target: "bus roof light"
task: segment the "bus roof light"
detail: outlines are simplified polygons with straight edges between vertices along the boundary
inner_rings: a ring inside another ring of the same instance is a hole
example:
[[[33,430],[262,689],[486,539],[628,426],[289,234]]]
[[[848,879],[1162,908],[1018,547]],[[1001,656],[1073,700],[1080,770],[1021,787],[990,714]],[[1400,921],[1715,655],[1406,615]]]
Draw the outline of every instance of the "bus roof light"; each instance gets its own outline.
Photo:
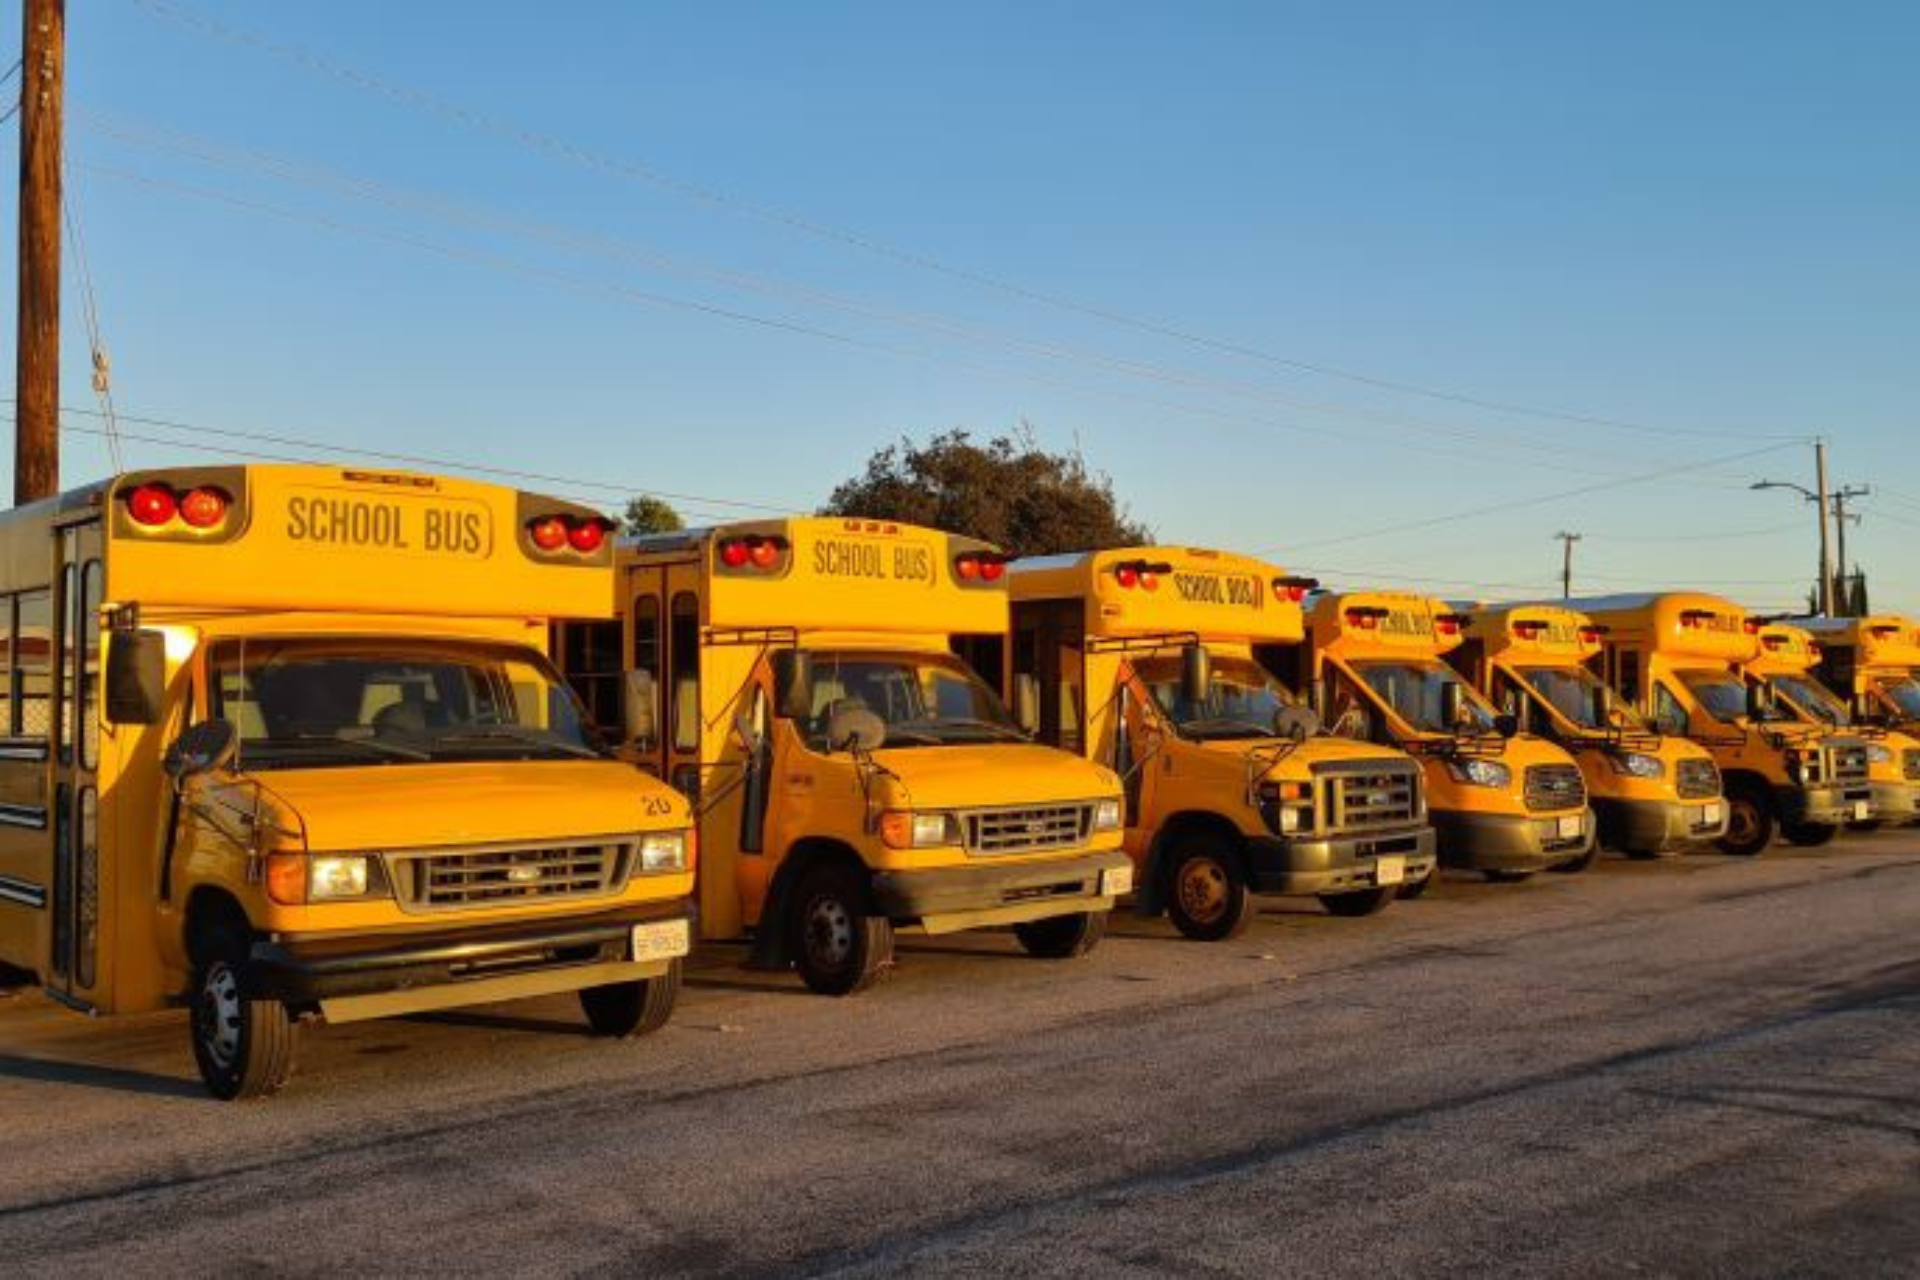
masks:
[[[1140,589],[1151,592],[1157,590],[1159,579],[1158,573],[1152,568],[1143,566],[1138,572],[1138,582]]]
[[[566,521],[557,515],[536,518],[528,527],[529,536],[536,547],[543,551],[558,551],[569,542],[569,530]]]
[[[172,489],[164,484],[154,483],[137,486],[127,498],[128,512],[136,524],[151,528],[166,525],[174,519],[178,508],[177,499]]]
[[[590,554],[597,551],[604,543],[607,531],[607,523],[600,518],[587,518],[570,524],[567,534],[567,542],[574,550],[583,554]]]
[[[777,561],[781,547],[775,539],[751,539],[748,551],[749,559],[754,567],[763,570],[772,568]]]
[[[179,515],[189,526],[200,529],[207,529],[216,526],[225,518],[228,507],[228,496],[221,490],[211,486],[203,486],[194,489],[179,499],[178,506]]]
[[[723,565],[730,568],[740,568],[746,565],[751,553],[747,540],[740,538],[731,538],[720,541],[718,548],[719,557]]]
[[[991,582],[997,581],[1003,577],[1006,571],[1007,559],[1000,556],[989,555],[981,557],[980,568],[981,576],[984,581]]]
[[[1140,575],[1137,566],[1131,563],[1124,563],[1117,566],[1114,571],[1115,580],[1123,588],[1132,590],[1138,583]]]
[[[980,558],[971,552],[956,557],[954,566],[957,577],[964,581],[971,581],[982,576],[982,564]]]

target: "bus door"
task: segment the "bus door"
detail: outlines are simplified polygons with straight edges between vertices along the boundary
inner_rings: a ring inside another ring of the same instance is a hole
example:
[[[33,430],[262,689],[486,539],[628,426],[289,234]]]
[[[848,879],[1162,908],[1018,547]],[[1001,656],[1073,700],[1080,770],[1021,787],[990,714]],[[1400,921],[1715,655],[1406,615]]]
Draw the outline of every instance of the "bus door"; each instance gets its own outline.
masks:
[[[52,783],[49,810],[52,856],[50,961],[45,979],[50,990],[76,1004],[93,1006],[108,983],[100,937],[111,885],[111,869],[103,865],[99,853],[99,799],[98,795],[100,655],[99,613],[102,596],[101,529],[96,521],[57,531],[58,561],[49,644],[52,670],[47,693]]]
[[[637,566],[627,571],[630,669],[651,675],[657,698],[655,731],[650,740],[635,743],[641,766],[678,789],[698,806],[702,788],[703,707],[702,703],[699,569],[695,561]]]

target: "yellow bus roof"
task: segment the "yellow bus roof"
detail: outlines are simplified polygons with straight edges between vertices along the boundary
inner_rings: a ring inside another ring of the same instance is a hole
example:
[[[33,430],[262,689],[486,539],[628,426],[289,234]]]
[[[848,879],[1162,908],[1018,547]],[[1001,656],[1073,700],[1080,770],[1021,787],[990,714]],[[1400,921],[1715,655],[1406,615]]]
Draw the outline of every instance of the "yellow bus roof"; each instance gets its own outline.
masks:
[[[1417,656],[1439,657],[1461,644],[1468,618],[1443,601],[1415,593],[1395,591],[1359,591],[1324,595],[1315,602],[1309,618],[1315,649],[1348,657],[1394,657]]]
[[[1303,610],[1299,598],[1312,581],[1289,577],[1280,567],[1251,557],[1204,548],[1143,546],[1022,559],[1011,564],[1010,587],[1013,600],[1078,599],[1086,601],[1085,624],[1089,637],[1188,635],[1223,641],[1297,643],[1304,638]]]
[[[1793,623],[1808,630],[1829,646],[1855,646],[1855,669],[1885,668],[1907,671],[1920,666],[1920,627],[1912,619],[1898,615],[1870,615],[1862,618],[1795,618]]]
[[[623,568],[694,561],[700,568],[702,622],[710,628],[922,634],[1002,633],[1010,622],[1004,557],[991,543],[899,522],[833,517],[796,517],[748,522],[621,540],[617,558]],[[728,564],[729,548],[750,548],[741,564]]]
[[[105,533],[105,602],[163,609],[342,611],[492,617],[610,616],[611,521],[589,508],[480,482],[416,474],[306,465],[253,464],[156,470],[124,474],[88,491]],[[532,538],[535,523],[558,518],[560,547],[544,551]],[[585,553],[566,543],[568,528],[596,526],[601,540]],[[33,507],[10,515],[33,520]]]
[[[1580,611],[1558,605],[1542,603],[1481,604],[1468,609],[1467,636],[1483,642],[1488,657],[1503,657],[1581,666],[1602,650],[1599,626]]]
[[[1577,598],[1566,603],[1606,628],[1607,643],[1634,643],[1660,654],[1742,663],[1751,660],[1758,648],[1757,626],[1745,609],[1724,597],[1704,592],[1674,591],[1669,592]]]
[[[1820,661],[1820,646],[1811,633],[1803,627],[1779,623],[1768,623],[1761,626],[1757,634],[1758,645],[1755,655],[1747,664],[1748,669],[1757,676],[1802,674]]]

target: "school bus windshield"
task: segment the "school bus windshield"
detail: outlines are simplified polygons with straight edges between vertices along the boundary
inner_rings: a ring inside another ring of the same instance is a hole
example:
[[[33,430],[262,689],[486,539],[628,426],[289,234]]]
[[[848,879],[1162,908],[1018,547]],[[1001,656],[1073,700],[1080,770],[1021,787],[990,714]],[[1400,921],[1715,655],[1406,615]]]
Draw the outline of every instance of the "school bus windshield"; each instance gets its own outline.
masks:
[[[1911,677],[1881,681],[1878,687],[1881,693],[1893,701],[1907,717],[1920,719],[1920,682]]]
[[[1274,736],[1274,717],[1279,710],[1296,705],[1294,697],[1251,660],[1235,658],[1215,658],[1211,663],[1211,676],[1206,698],[1196,705],[1185,697],[1179,661],[1167,657],[1139,662],[1135,669],[1159,706],[1183,736],[1201,740]]]
[[[1521,668],[1520,672],[1534,692],[1570,723],[1580,728],[1597,732],[1615,729],[1634,731],[1650,731],[1633,709],[1614,703],[1603,702],[1605,686],[1591,671],[1581,668],[1556,667]]]
[[[1849,725],[1851,713],[1845,703],[1811,678],[1797,675],[1776,675],[1768,679],[1773,688],[1792,702],[1799,710],[1836,727]]]
[[[802,728],[809,745],[820,751],[828,746],[828,723],[836,712],[853,709],[869,710],[885,723],[888,746],[936,746],[1001,741],[1025,741],[1025,737],[990,689],[955,658],[939,653],[812,652],[813,712]]]
[[[1370,688],[1402,719],[1421,732],[1440,734],[1492,734],[1495,730],[1492,713],[1479,701],[1478,696],[1450,667],[1435,661],[1362,661],[1354,665]],[[1450,685],[1461,686],[1460,720],[1450,723],[1445,716],[1443,690]]]
[[[1703,707],[1718,720],[1728,724],[1749,715],[1746,683],[1739,675],[1720,669],[1687,669],[1677,673]],[[1797,719],[1785,706],[1763,706],[1756,719],[1765,722],[1791,721]]]
[[[535,652],[514,646],[395,640],[251,639],[215,645],[208,658],[211,714],[236,726],[240,759],[251,770],[506,759],[598,757],[572,693]]]

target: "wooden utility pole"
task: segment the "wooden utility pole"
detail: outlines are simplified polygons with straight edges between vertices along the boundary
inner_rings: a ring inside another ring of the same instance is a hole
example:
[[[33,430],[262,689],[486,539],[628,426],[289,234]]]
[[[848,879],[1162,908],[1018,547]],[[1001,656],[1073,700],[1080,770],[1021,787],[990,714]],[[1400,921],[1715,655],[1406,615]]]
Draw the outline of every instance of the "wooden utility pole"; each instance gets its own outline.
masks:
[[[15,502],[16,506],[58,493],[61,240],[65,0],[24,0],[20,103],[20,158],[16,399]]]
[[[1573,544],[1582,538],[1582,534],[1571,532],[1560,532],[1553,536],[1563,542],[1563,569],[1562,574],[1563,600],[1571,598],[1571,584]]]
[[[1819,582],[1818,599],[1820,615],[1826,617],[1834,616],[1833,564],[1831,554],[1829,532],[1829,512],[1830,504],[1824,439],[1816,439],[1814,443],[1816,479],[1815,505],[1819,524]]]

